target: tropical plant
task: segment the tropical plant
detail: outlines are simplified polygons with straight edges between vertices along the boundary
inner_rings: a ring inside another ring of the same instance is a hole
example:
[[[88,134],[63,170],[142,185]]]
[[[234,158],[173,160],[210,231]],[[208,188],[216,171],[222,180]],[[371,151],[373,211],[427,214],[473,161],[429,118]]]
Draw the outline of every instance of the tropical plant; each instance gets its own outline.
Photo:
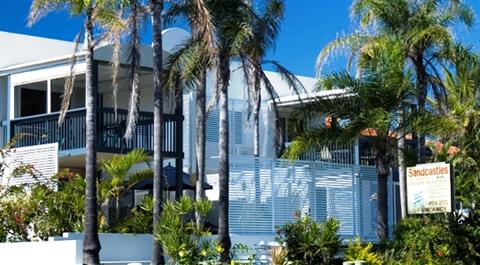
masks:
[[[135,208],[131,210],[129,214],[125,219],[121,221],[115,229],[122,233],[148,233],[146,234],[152,233],[153,229],[152,225],[153,207],[153,200],[151,196],[145,196],[140,204]]]
[[[457,255],[461,248],[465,247],[464,240],[459,240],[460,238],[451,233],[450,226],[446,217],[440,216],[438,217],[431,217],[409,218],[403,219],[399,225],[395,229],[394,240],[390,248],[395,249],[396,259],[401,261],[405,264],[453,264],[464,260],[468,262],[459,264],[470,264],[467,257],[461,257]]]
[[[225,250],[221,255],[221,261],[228,262],[230,258],[230,252],[231,242],[229,232],[229,146],[229,124],[228,91],[230,79],[230,68],[232,58],[238,57],[245,39],[252,34],[251,27],[244,21],[248,16],[248,11],[243,0],[234,0],[230,1],[213,1],[210,9],[212,12],[213,21],[216,28],[217,43],[216,50],[216,81],[214,93],[218,95],[219,105],[219,209],[219,221],[218,240],[221,247]]]
[[[2,210],[0,214],[0,240],[1,242],[46,240],[48,236],[60,235],[64,232],[83,231],[85,182],[82,177],[67,170],[63,170],[49,180],[26,185],[6,187],[3,191],[0,200],[0,206]],[[52,188],[57,187],[57,192]]]
[[[278,62],[266,59],[267,52],[274,46],[277,37],[280,30],[280,25],[283,19],[285,10],[285,4],[283,0],[270,0],[265,2],[265,7],[257,11],[256,5],[256,1],[252,1],[251,6],[251,22],[252,34],[248,37],[243,46],[240,56],[248,86],[249,102],[249,111],[253,110],[253,140],[255,163],[255,174],[254,178],[255,188],[255,195],[256,201],[260,201],[260,181],[259,162],[258,158],[260,155],[260,119],[259,121],[261,102],[261,85],[262,83],[268,95],[273,103],[272,107],[275,114],[274,126],[273,130],[275,134],[277,156],[280,155],[284,148],[284,139],[281,130],[280,117],[277,107],[278,96],[274,87],[267,76],[264,69],[265,65],[269,64],[273,66],[294,93],[298,95],[305,90],[302,84],[297,77]]]
[[[352,15],[359,20],[360,29],[353,34],[340,37],[326,46],[321,52],[317,60],[318,71],[320,72],[324,64],[336,51],[345,49],[350,56],[349,64],[354,61],[356,57],[368,51],[370,46],[374,45],[385,37],[389,38],[393,35],[397,37],[407,59],[405,63],[406,67],[413,67],[415,73],[418,111],[422,112],[428,108],[426,99],[429,90],[439,102],[444,102],[446,98],[439,67],[444,61],[452,58],[450,51],[455,42],[453,32],[453,28],[459,24],[463,24],[469,27],[473,25],[474,17],[473,10],[462,1],[428,0],[417,1],[413,0],[384,0],[380,1],[368,0],[354,0],[352,7]],[[418,158],[422,161],[425,157],[425,134],[419,134]]]
[[[333,219],[328,219],[324,224],[317,223],[309,216],[300,217],[294,222],[286,224],[279,232],[280,233],[276,240],[285,245],[286,247],[286,259],[289,264],[302,264],[309,265],[330,264],[333,262],[335,254],[340,250],[341,244],[338,233],[338,230],[340,226],[339,222]]]
[[[149,0],[149,8],[152,20],[153,52],[153,86],[154,120],[153,163],[154,163],[153,170],[154,174],[153,187],[153,228],[159,225],[163,202],[162,193],[164,189],[163,170],[163,132],[162,128],[163,124],[163,80],[162,76],[163,68],[162,28],[162,16],[164,1],[162,0]],[[161,245],[157,240],[153,240],[152,251],[152,264],[156,265],[165,263],[163,255],[163,250]]]
[[[405,59],[402,48],[394,37],[380,44],[371,46],[360,59],[361,73],[356,78],[345,72],[331,74],[320,80],[318,84],[317,90],[337,88],[344,89],[345,93],[339,96],[320,98],[302,108],[301,111],[316,115],[326,115],[340,120],[328,126],[322,126],[308,129],[304,134],[296,138],[286,152],[285,157],[296,158],[302,153],[309,151],[312,146],[323,146],[334,143],[344,144],[352,141],[363,135],[367,135],[374,151],[378,185],[377,236],[382,240],[387,239],[388,226],[387,211],[387,180],[390,169],[390,164],[394,159],[397,146],[395,136],[400,128],[405,128],[408,119],[402,119],[401,125],[397,113],[408,104],[413,94],[413,87],[410,80],[410,73],[404,70]]]
[[[171,23],[182,17],[186,18],[192,31],[192,38],[184,43],[182,48],[181,48],[169,57],[169,66],[167,72],[166,88],[173,91],[180,81],[185,89],[195,89],[196,105],[196,191],[195,195],[197,201],[205,199],[205,192],[204,185],[205,181],[206,125],[207,112],[206,105],[206,84],[207,72],[212,66],[212,60],[215,55],[215,45],[214,26],[212,22],[211,14],[206,0],[192,0],[188,1],[174,1],[166,11],[165,18],[166,23]],[[196,213],[197,225],[199,229],[203,226],[204,221],[199,213]]]
[[[284,265],[286,262],[286,252],[284,247],[280,246],[276,247],[275,247],[270,250],[270,255],[272,259],[272,265]]]
[[[373,248],[373,244],[371,243],[366,244],[362,242],[361,238],[358,237],[353,240],[351,240],[345,253],[345,257],[350,261],[354,261],[359,260],[364,261],[368,265],[383,265],[383,260],[381,256],[375,252]]]
[[[155,227],[154,237],[162,243],[165,249],[166,254],[173,263],[181,265],[196,264],[203,261],[215,260],[216,254],[215,249],[220,249],[215,247],[213,241],[201,237],[209,234],[208,230],[198,230],[195,221],[191,219],[194,213],[198,212],[205,217],[210,211],[212,207],[212,203],[209,200],[195,201],[187,197],[182,197],[179,202],[173,201],[169,201],[165,202],[159,225]]]
[[[96,179],[97,168],[96,167],[97,111],[97,96],[98,82],[97,78],[98,66],[94,59],[95,40],[94,29],[96,23],[103,25],[113,25],[117,22],[116,10],[111,1],[103,0],[92,1],[88,0],[72,1],[74,0],[33,0],[30,10],[29,19],[29,25],[32,25],[52,10],[67,9],[72,16],[84,16],[84,26],[86,34],[85,57],[86,71],[85,75],[86,91],[86,171],[85,222],[85,234],[83,244],[83,264],[99,264],[99,252],[101,247],[98,236],[98,221]],[[74,79],[69,77],[70,82],[66,82],[60,118],[60,123],[68,108],[72,85]]]
[[[110,160],[102,161],[100,167],[107,175],[107,177],[100,180],[99,185],[99,191],[101,200],[107,203],[108,209],[110,199],[115,199],[115,221],[119,223],[120,217],[120,200],[134,185],[143,180],[151,177],[150,174],[145,174],[144,171],[131,172],[132,168],[137,164],[144,162],[147,162],[147,153],[142,149],[135,149],[124,155],[115,155]],[[107,218],[107,227],[111,226],[110,218]]]

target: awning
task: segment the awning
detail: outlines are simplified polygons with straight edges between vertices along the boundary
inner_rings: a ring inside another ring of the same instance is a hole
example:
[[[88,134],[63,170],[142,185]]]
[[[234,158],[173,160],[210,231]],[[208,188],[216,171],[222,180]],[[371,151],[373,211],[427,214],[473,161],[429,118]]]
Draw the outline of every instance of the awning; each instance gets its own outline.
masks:
[[[167,182],[169,192],[170,191],[175,191],[176,168],[169,163],[166,167],[163,168],[163,173]],[[182,172],[182,190],[195,190],[195,181],[189,173]],[[147,179],[141,181],[132,187],[132,189],[137,190],[149,190],[153,189],[153,178]],[[205,190],[210,190],[214,187],[205,182],[204,187]]]

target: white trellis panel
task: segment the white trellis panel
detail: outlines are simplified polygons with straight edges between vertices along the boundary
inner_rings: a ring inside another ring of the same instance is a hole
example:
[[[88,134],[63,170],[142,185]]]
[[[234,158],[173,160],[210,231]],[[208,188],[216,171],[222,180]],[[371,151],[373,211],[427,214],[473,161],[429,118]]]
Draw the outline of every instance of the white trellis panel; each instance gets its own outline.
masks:
[[[7,159],[8,167],[5,176],[3,178],[3,184],[14,185],[30,184],[39,181],[44,181],[54,175],[58,172],[58,143],[54,143],[52,144],[46,144],[12,149]],[[23,166],[28,166],[32,165],[35,178],[30,174],[25,174],[21,176],[12,177],[12,171],[16,168]]]

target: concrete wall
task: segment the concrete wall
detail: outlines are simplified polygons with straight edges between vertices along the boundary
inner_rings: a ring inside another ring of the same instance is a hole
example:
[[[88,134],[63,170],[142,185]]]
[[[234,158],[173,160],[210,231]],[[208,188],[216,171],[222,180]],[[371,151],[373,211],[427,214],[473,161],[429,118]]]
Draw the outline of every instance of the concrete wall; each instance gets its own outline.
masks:
[[[50,238],[49,241],[37,242],[5,243],[0,243],[0,264],[16,264],[25,265],[29,264],[44,265],[77,265],[82,264],[82,255],[83,233],[66,233],[61,237]],[[100,259],[102,263],[109,264],[127,264],[131,262],[136,262],[144,264],[149,264],[151,256],[152,237],[148,234],[108,234],[100,233],[99,235],[101,244]],[[265,235],[247,236],[231,235],[232,245],[240,243],[248,245],[253,253],[257,244],[261,241],[269,242],[274,240],[274,235]],[[210,236],[209,239],[216,240],[216,236]]]
[[[38,242],[4,243],[0,244],[0,264],[19,264],[58,265],[74,265],[81,264],[81,260],[82,246],[80,241],[71,240],[69,241],[60,241]]]
[[[102,248],[100,254],[100,260],[103,262],[110,262],[115,261],[119,262],[124,261],[130,262],[135,261],[149,261],[151,257],[152,236],[149,234],[126,234],[104,233],[100,233],[99,237]],[[53,239],[54,241],[61,240],[59,241],[65,240],[69,241],[74,240],[82,244],[83,244],[84,233],[64,233],[63,237],[59,238],[58,237]]]

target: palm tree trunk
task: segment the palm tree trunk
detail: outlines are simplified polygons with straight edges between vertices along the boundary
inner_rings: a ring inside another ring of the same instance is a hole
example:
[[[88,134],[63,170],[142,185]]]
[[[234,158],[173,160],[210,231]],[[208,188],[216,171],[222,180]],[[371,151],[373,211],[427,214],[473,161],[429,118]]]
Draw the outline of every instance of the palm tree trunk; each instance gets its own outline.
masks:
[[[427,78],[427,73],[425,67],[423,63],[423,54],[419,53],[412,59],[414,63],[417,79],[417,95],[418,113],[422,113],[425,109],[427,94],[428,85]],[[422,133],[418,133],[418,137],[417,152],[418,158],[417,158],[420,163],[423,163],[425,158],[425,135]]]
[[[402,220],[403,218],[407,217],[406,193],[406,182],[405,169],[406,171],[405,164],[405,133],[403,129],[399,129],[399,134],[397,146],[398,166],[399,177],[400,195],[400,200],[401,216]]]
[[[92,7],[89,7],[87,13],[86,23],[87,43],[87,48],[85,57],[86,67],[86,166],[86,192],[84,233],[83,252],[83,264],[100,264],[99,253],[101,248],[98,235],[98,218],[97,189],[96,185],[97,179],[97,159],[96,155],[97,127],[97,101],[98,79],[98,66],[94,60],[93,55],[94,51],[93,32]]]
[[[260,77],[260,73],[261,69],[257,66],[255,66],[254,73],[254,111],[253,115],[254,125],[254,157],[255,163],[254,168],[255,174],[254,172],[255,194],[255,202],[260,204],[261,196],[260,173],[260,163],[259,159],[260,153],[260,144],[259,119],[261,103],[261,94]]]
[[[219,148],[219,223],[218,238],[219,244],[223,247],[224,251],[221,255],[221,261],[225,262],[229,262],[229,254],[231,243],[229,233],[229,127],[228,90],[230,75],[230,65],[228,55],[221,52],[219,59],[219,68],[217,72],[220,91],[219,100],[220,107]]]
[[[117,196],[116,200],[115,211],[115,223],[118,224],[120,219],[120,200]]]
[[[162,126],[163,120],[162,114],[163,110],[162,72],[163,60],[162,55],[163,51],[162,44],[162,23],[161,18],[163,7],[163,0],[150,0],[149,4],[152,17],[153,41],[153,75],[154,79],[153,83],[154,103],[154,166],[153,201],[154,205],[153,216],[153,226],[154,232],[156,227],[159,225],[161,213],[162,213],[163,201],[162,193],[164,188],[163,185],[163,156],[162,152],[163,148],[163,130]],[[159,241],[153,240],[152,259],[151,264],[155,265],[160,264],[165,264],[163,253],[163,249]]]
[[[197,114],[196,112],[197,119],[196,126],[197,126],[196,149],[197,174],[196,191],[196,200],[200,201],[205,198],[205,191],[204,187],[205,179],[205,160],[206,148],[205,150],[206,142],[206,71],[203,71],[201,78],[201,84],[197,87],[196,96]],[[196,221],[197,227],[200,231],[203,227],[204,221],[202,217],[199,213],[196,213]]]
[[[388,195],[387,197],[388,188],[387,184],[389,173],[389,166],[386,159],[385,160],[386,154],[383,152],[376,152],[376,160],[377,182],[378,187],[377,194],[377,237],[382,241],[388,239]]]

